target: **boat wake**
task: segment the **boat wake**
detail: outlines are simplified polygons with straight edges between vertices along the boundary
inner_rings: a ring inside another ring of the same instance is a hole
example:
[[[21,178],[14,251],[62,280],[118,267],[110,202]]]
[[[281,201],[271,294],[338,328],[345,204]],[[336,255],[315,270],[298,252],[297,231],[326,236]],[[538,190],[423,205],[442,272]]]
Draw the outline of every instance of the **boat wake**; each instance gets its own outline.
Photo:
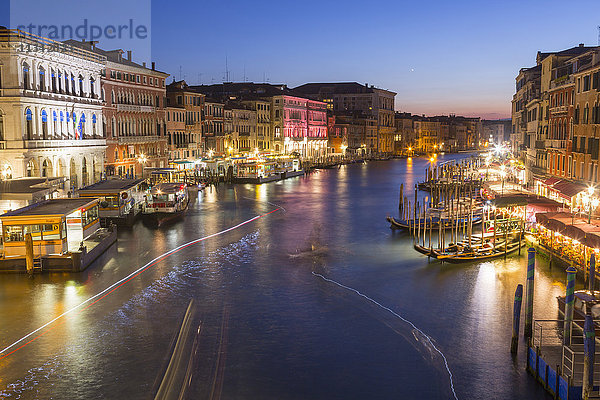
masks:
[[[443,353],[434,343],[431,337],[426,334],[409,320],[403,317],[391,309],[381,304],[375,300],[355,289],[328,278],[319,273],[312,271],[313,275],[320,278],[325,281],[352,292],[365,299],[382,309],[390,313],[399,319],[408,324],[413,328],[412,332],[414,339],[422,344],[433,353],[434,352],[438,353],[443,358],[444,365],[449,377],[450,383],[450,388],[455,399],[458,400],[457,394],[456,394],[453,381],[453,376],[448,364],[448,361]]]

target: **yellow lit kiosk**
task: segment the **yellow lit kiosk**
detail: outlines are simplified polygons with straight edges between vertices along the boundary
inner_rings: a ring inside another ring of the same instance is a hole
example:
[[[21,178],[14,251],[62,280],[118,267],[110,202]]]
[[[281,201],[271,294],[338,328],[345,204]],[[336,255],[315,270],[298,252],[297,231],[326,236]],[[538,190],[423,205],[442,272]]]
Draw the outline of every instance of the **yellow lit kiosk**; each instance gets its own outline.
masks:
[[[80,271],[84,269],[116,241],[116,232],[100,228],[98,199],[80,198],[76,199],[61,199],[49,200],[8,212],[0,216],[0,221],[2,225],[2,243],[0,263],[0,272],[26,272],[26,248],[25,239],[27,234],[31,234],[33,242],[33,256],[41,265],[41,269],[53,271]]]

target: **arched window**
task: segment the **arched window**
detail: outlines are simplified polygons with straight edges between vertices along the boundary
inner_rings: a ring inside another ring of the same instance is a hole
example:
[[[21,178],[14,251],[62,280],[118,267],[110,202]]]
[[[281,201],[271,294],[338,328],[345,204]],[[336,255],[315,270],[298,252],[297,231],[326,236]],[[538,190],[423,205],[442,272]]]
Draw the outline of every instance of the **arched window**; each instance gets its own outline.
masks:
[[[589,122],[589,106],[587,103],[584,109],[583,116],[583,124],[588,124]]]
[[[96,123],[97,121],[96,116],[94,113],[92,116],[92,134],[95,139],[97,133],[96,128]]]
[[[47,112],[44,110],[43,109],[41,113],[42,131],[42,137],[44,140],[48,139],[48,121]]]
[[[33,136],[33,126],[32,113],[31,109],[27,108],[25,112],[25,116],[26,134],[26,139],[28,140],[32,140]]]
[[[58,86],[58,91],[59,93],[63,93],[62,82],[62,74],[59,70],[57,78]]]
[[[30,74],[29,66],[27,63],[23,63],[23,67],[22,71],[23,75],[23,88],[26,89],[30,89],[30,77],[29,72]]]
[[[79,75],[78,79],[79,81],[79,95],[80,97],[84,97],[85,92],[84,89],[84,79],[82,75]]]
[[[115,104],[115,95],[114,91],[111,91],[111,104]]]
[[[90,88],[90,96],[91,98],[95,98],[95,92],[94,85],[95,87],[95,82],[93,78],[94,77],[90,77],[90,82],[89,80]]]
[[[84,139],[85,135],[85,126],[86,126],[85,122],[86,122],[84,113],[82,113],[80,117],[79,121],[77,124],[77,133],[76,138],[81,139],[79,140]]]
[[[57,91],[57,84],[55,72],[52,68],[51,73],[51,88],[52,92],[56,93]]]
[[[88,175],[87,162],[85,156],[82,160],[82,185],[85,186],[88,184]]]
[[[26,176],[29,177],[33,177],[35,172],[35,165],[33,160],[30,160],[27,165],[26,170]]]
[[[58,119],[56,111],[53,111],[53,135],[55,138],[58,137]]]
[[[74,97],[76,95],[76,91],[75,78],[73,74],[71,74],[71,93]]]
[[[64,75],[64,93],[67,94],[69,93],[69,77],[67,72],[65,72]]]
[[[49,175],[49,168],[48,161],[46,160],[44,160],[42,166],[42,177],[48,177]]]
[[[118,150],[115,150],[115,160],[118,160],[119,158],[119,154]]]
[[[39,80],[39,90],[42,91],[46,91],[45,78],[45,72],[44,68],[40,66],[38,70]]]

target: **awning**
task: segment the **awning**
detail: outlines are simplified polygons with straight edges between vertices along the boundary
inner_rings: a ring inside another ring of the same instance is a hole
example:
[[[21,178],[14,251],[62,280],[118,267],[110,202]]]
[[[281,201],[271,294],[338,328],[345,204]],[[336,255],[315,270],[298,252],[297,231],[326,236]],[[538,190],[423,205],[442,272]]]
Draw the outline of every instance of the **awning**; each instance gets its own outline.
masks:
[[[526,195],[516,194],[514,195],[496,196],[493,201],[494,206],[497,208],[505,208],[513,206],[523,206],[528,204],[528,198]]]
[[[547,186],[551,186],[560,181],[561,180],[560,178],[552,177],[551,177],[542,182],[543,184]]]
[[[582,243],[586,246],[597,249],[600,248],[600,232],[589,232],[584,239],[579,241]]]
[[[586,189],[586,186],[581,184],[565,181],[561,181],[556,183],[552,188],[560,193],[564,197],[570,200],[570,199]]]

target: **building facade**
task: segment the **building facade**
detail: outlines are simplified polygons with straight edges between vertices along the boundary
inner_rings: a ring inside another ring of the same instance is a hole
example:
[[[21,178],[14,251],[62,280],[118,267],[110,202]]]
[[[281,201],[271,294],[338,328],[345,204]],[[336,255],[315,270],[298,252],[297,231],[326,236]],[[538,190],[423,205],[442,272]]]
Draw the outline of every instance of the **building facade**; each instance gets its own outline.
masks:
[[[185,81],[175,81],[166,86],[167,107],[183,107],[184,111],[184,124],[183,137],[172,138],[168,137],[169,148],[171,153],[176,148],[176,154],[185,153],[185,158],[192,161],[201,157],[203,147],[202,125],[202,116],[204,108],[204,95],[191,90],[188,86]]]
[[[106,175],[112,175],[130,177],[143,177],[144,167],[168,167],[168,154],[165,117],[166,97],[165,81],[169,74],[156,70],[154,62],[151,68],[147,68],[145,64],[140,65],[132,61],[132,53],[128,50],[126,58],[123,50],[106,51],[97,47],[94,42],[83,42],[67,40],[70,45],[93,52],[106,58],[106,64],[101,76],[102,92],[105,101],[103,111],[107,147],[105,155],[105,165]]]
[[[311,98],[325,102],[329,110],[335,115],[354,115],[357,119],[357,123],[367,123],[371,118],[375,118],[375,136],[371,136],[371,128],[366,135],[365,142],[361,144],[366,146],[372,154],[391,154],[394,150],[394,138],[395,134],[394,111],[395,92],[377,88],[369,84],[362,85],[355,82],[343,82],[339,83],[308,83],[292,89],[296,95]],[[364,119],[360,120],[361,115]]]
[[[104,154],[106,147],[104,136],[102,110],[101,73],[107,60],[104,56],[20,31],[1,29],[0,34],[0,179],[27,177],[68,177],[70,189],[76,189],[100,180],[104,167]]]
[[[190,138],[187,136],[185,121],[185,107],[182,105],[168,105],[165,110],[166,116],[167,142],[170,161],[176,161],[191,160],[191,155],[188,146]]]

